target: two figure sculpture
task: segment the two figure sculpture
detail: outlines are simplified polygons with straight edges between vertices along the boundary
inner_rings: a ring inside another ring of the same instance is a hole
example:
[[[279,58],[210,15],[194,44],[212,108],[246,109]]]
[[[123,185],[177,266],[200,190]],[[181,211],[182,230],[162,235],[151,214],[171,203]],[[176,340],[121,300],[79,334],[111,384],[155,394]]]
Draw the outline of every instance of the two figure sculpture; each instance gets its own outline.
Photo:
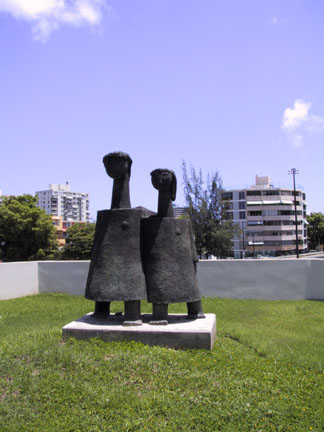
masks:
[[[129,190],[132,160],[128,154],[120,152],[106,154],[103,160],[107,173],[114,180],[112,195],[111,209],[98,211],[95,236],[85,295],[86,298],[95,301],[94,317],[105,318],[110,315],[110,301],[124,301],[125,311],[124,325],[141,325],[140,300],[146,299],[153,304],[153,314],[150,324],[168,324],[168,303],[187,302],[188,319],[204,318],[201,303],[201,297],[197,286],[196,271],[197,256],[190,221],[185,219],[174,219],[172,203],[176,195],[176,178],[173,171],[166,169],[157,169],[151,172],[153,186],[159,191],[158,204],[158,213],[156,214],[142,207],[131,208]]]

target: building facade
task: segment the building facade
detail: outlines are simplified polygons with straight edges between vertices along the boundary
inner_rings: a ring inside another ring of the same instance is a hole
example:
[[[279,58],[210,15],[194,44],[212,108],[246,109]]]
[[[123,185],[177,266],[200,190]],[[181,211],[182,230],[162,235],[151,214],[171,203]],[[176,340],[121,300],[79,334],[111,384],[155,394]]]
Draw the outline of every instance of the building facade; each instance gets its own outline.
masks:
[[[87,193],[81,192],[72,192],[68,182],[65,184],[50,184],[48,190],[38,191],[36,195],[38,199],[38,207],[43,208],[48,215],[61,217],[63,221],[86,222],[90,222],[89,197]]]
[[[229,190],[222,193],[222,198],[227,204],[227,214],[232,220],[240,226],[242,232],[233,239],[233,254],[234,258],[270,256],[277,256],[281,255],[294,254],[296,249],[295,198],[296,202],[298,235],[298,247],[300,252],[307,250],[306,194],[301,190],[296,190],[296,199],[294,196],[294,190],[285,188],[277,188],[272,185],[269,177],[260,177],[256,176],[256,184],[247,189],[235,190]]]
[[[62,217],[60,216],[53,216],[52,214],[51,218],[53,224],[56,229],[56,236],[59,247],[64,247],[66,243],[67,233],[67,229],[71,227],[74,224],[79,223],[81,222],[67,221],[63,221]]]
[[[177,218],[188,216],[188,209],[184,207],[176,206],[178,205],[173,205],[173,207],[174,217]]]

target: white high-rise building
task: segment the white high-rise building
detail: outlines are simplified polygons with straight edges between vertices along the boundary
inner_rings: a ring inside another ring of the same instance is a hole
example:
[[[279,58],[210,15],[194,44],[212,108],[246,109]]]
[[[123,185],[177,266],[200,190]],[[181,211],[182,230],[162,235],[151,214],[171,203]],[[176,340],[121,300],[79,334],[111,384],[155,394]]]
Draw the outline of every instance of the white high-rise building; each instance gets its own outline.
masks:
[[[70,190],[70,186],[68,182],[65,184],[50,184],[48,190],[38,191],[35,193],[38,198],[38,206],[46,211],[47,214],[55,216],[61,216],[64,221],[85,222],[90,222],[89,197],[87,193],[81,192],[73,192]]]

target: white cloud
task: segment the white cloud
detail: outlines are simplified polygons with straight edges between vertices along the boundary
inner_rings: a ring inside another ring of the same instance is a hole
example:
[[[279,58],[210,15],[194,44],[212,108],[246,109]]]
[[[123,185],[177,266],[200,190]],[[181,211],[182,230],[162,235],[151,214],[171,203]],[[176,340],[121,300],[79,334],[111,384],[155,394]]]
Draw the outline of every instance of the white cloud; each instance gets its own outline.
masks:
[[[290,23],[288,22],[290,21],[284,18],[280,18],[276,16],[275,16],[269,21],[271,22],[269,22],[271,26],[277,26],[286,24]]]
[[[105,0],[0,0],[0,12],[4,12],[9,13],[18,19],[23,19],[30,22],[32,26],[33,39],[45,42],[52,31],[60,27],[60,25],[65,24],[76,26],[88,25],[94,27],[100,24],[102,17],[102,11],[106,4]]]
[[[292,143],[296,147],[302,147],[304,140],[304,134],[315,134],[324,131],[324,118],[318,115],[310,114],[311,103],[305,101],[301,99],[297,99],[294,103],[293,108],[287,107],[284,111],[282,123],[282,129],[286,132],[287,136]]]
[[[278,17],[273,17],[271,21],[270,22],[271,25],[278,25],[279,24],[279,20]]]
[[[283,118],[283,122],[282,127],[285,129],[290,130],[298,128],[301,124],[307,120],[309,108],[310,108],[310,103],[305,102],[301,99],[299,99],[294,102],[293,108],[286,108],[284,112]]]

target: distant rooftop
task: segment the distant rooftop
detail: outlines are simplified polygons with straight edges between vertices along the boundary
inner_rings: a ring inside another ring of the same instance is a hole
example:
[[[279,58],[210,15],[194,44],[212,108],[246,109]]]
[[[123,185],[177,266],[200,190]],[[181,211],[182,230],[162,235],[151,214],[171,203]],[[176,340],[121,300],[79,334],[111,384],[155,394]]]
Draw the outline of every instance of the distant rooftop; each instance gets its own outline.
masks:
[[[52,190],[59,190],[67,192],[70,192],[70,187],[69,182],[64,183],[66,184],[49,184],[49,189]]]
[[[224,190],[232,190],[255,189],[268,189],[272,188],[283,189],[293,189],[293,185],[292,182],[277,183],[274,185],[271,181],[270,177],[268,176],[260,176],[256,175],[255,185],[230,185],[224,186]],[[296,184],[296,189],[304,191],[304,187],[300,184]]]
[[[260,189],[260,188],[264,189],[268,189],[272,187],[273,187],[269,176],[260,176],[260,178],[257,174],[256,177],[255,185],[251,185],[251,188],[255,188]]]

